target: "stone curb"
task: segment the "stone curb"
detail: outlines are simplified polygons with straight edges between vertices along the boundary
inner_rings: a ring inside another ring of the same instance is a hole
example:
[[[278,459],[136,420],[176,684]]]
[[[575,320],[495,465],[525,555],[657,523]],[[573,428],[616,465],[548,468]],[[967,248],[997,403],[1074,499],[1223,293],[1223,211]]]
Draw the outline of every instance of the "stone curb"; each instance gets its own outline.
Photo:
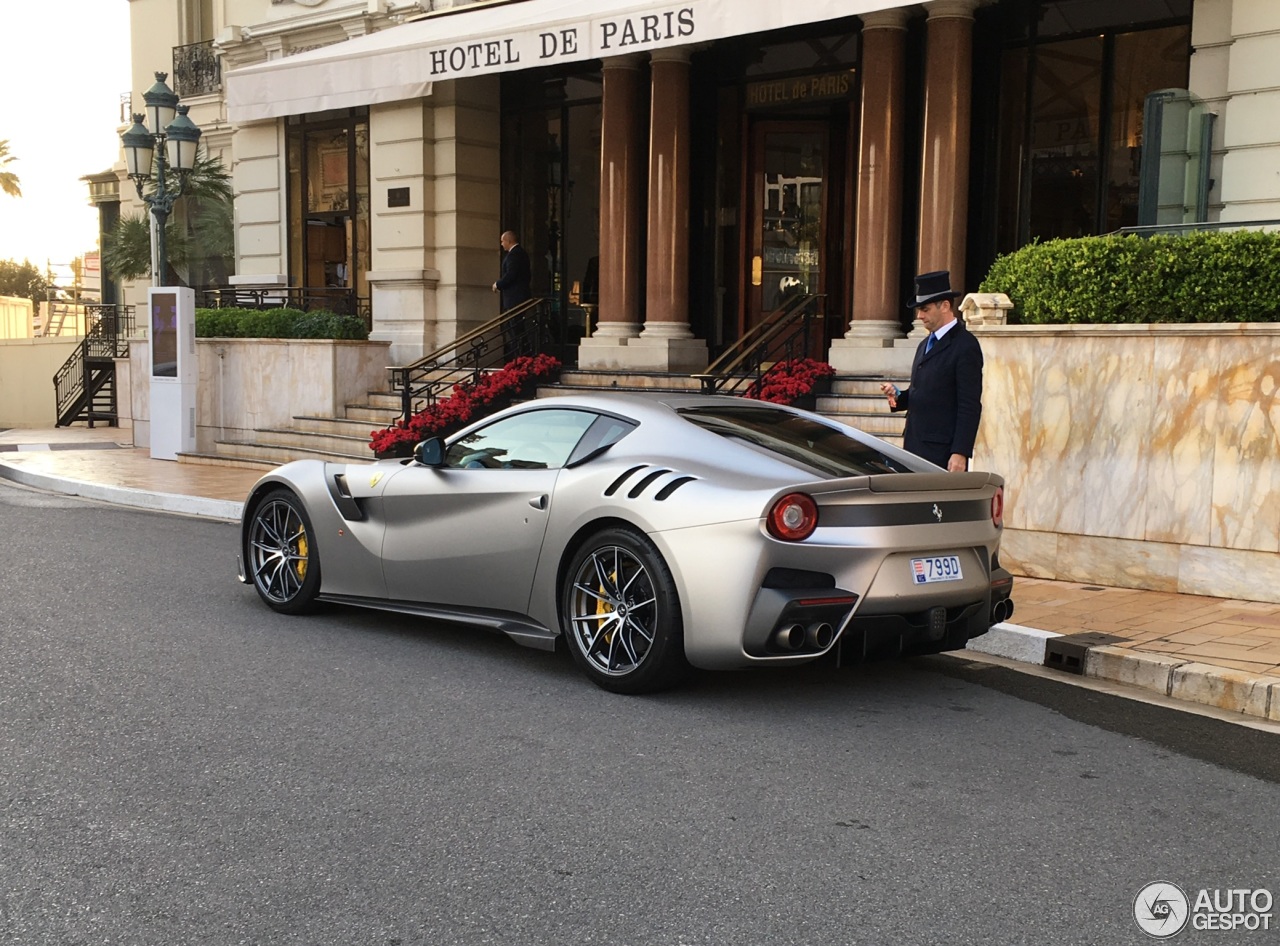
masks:
[[[1172,656],[1136,651],[1120,646],[1093,646],[1086,651],[1083,676],[1145,689],[1174,699],[1211,706],[1222,710],[1280,723],[1280,677],[1258,676],[1228,668],[1195,662]],[[1006,623],[993,625],[988,633],[969,642],[969,650],[1038,665],[1044,665],[1047,641],[1063,635]]]
[[[27,486],[43,490],[116,504],[162,512],[182,514],[228,521],[240,521],[243,507],[242,502],[147,491],[132,488],[83,482],[26,470],[0,463],[0,477]]]

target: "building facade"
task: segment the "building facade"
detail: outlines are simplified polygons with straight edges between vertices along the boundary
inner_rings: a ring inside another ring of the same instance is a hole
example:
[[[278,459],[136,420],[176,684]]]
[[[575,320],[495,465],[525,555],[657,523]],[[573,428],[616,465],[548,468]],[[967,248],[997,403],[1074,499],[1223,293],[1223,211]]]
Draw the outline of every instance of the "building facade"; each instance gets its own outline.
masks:
[[[392,342],[392,360],[403,364],[497,314],[498,235],[515,229],[534,262],[534,294],[550,298],[558,331],[586,368],[694,372],[795,293],[821,296],[826,357],[842,372],[883,371],[912,348],[904,303],[915,272],[948,268],[956,289],[974,290],[994,258],[1032,240],[1106,233],[1158,219],[1245,223],[1280,218],[1280,7],[1272,0],[813,0],[792,6],[756,0],[645,3],[638,0],[420,0],[131,0],[134,89],[148,88],[154,71],[170,69],[208,148],[231,169],[235,186],[236,286],[331,288],[371,299],[374,337]],[[1153,99],[1180,103],[1164,110],[1159,149],[1151,141]],[[1155,152],[1173,160],[1171,172],[1151,176]]]

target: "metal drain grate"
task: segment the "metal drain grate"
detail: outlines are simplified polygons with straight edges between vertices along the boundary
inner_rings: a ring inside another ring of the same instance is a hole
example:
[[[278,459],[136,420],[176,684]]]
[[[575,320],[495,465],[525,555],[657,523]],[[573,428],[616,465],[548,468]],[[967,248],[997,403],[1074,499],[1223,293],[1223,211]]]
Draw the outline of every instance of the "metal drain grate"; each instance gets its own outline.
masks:
[[[1047,641],[1044,666],[1083,676],[1085,665],[1086,652],[1092,647],[1124,642],[1125,638],[1099,632],[1086,632],[1052,638]]]

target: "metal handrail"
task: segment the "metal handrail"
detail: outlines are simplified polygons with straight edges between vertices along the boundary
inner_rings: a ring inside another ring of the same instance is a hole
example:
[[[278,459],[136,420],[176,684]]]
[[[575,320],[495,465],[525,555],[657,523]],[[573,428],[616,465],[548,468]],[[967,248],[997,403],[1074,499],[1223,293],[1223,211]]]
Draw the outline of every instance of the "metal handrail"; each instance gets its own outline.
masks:
[[[818,310],[818,302],[826,297],[823,293],[796,296],[750,329],[702,372],[693,376],[700,379],[702,394],[735,393],[745,385],[759,381],[765,372],[764,364],[798,357],[808,357],[810,353],[810,330],[814,323],[823,321],[824,315]]]
[[[540,353],[551,343],[549,299],[535,298],[519,304],[489,321],[407,365],[387,367],[392,388],[400,392],[402,420],[408,420],[415,412],[433,404],[456,384],[477,381],[484,371],[498,368],[515,357]]]
[[[1154,235],[1180,235],[1196,232],[1204,232],[1250,230],[1254,229],[1265,230],[1280,228],[1280,219],[1259,219],[1261,220],[1199,222],[1126,226],[1110,232],[1106,236],[1118,236],[1135,235],[1144,237]]]
[[[76,418],[69,415],[80,400],[93,396],[96,364],[98,373],[109,372],[114,373],[114,363],[106,367],[100,363],[129,354],[128,338],[133,333],[134,317],[134,305],[86,304],[87,334],[54,375],[57,426],[66,426]]]

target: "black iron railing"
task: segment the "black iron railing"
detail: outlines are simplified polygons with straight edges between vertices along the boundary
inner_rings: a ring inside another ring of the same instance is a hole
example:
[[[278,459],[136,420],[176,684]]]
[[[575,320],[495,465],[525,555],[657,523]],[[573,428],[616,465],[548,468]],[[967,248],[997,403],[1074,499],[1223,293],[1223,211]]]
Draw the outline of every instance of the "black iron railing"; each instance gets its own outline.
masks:
[[[305,311],[326,311],[360,318],[368,329],[372,329],[372,307],[369,297],[356,296],[354,289],[342,287],[206,287],[195,289],[196,306],[202,308],[224,308],[231,307],[255,309],[290,308]]]
[[[552,343],[550,306],[547,299],[532,299],[511,309],[409,365],[388,368],[392,390],[399,393],[403,420],[433,404],[456,384],[478,380],[482,372],[499,368],[512,359],[523,355],[532,356],[545,351]]]
[[[189,97],[217,93],[221,87],[220,60],[211,40],[172,48],[173,64],[174,90],[180,97]]]
[[[53,377],[58,426],[65,426],[84,418],[92,427],[95,420],[105,420],[113,424],[119,416],[116,401],[114,359],[128,356],[128,340],[134,329],[134,305],[86,304],[87,334]],[[95,399],[102,393],[107,403],[95,406]]]
[[[749,330],[700,374],[695,375],[701,382],[702,394],[740,394],[753,383],[759,381],[771,363],[810,356],[823,345],[821,302],[823,295],[802,295],[790,300]]]

